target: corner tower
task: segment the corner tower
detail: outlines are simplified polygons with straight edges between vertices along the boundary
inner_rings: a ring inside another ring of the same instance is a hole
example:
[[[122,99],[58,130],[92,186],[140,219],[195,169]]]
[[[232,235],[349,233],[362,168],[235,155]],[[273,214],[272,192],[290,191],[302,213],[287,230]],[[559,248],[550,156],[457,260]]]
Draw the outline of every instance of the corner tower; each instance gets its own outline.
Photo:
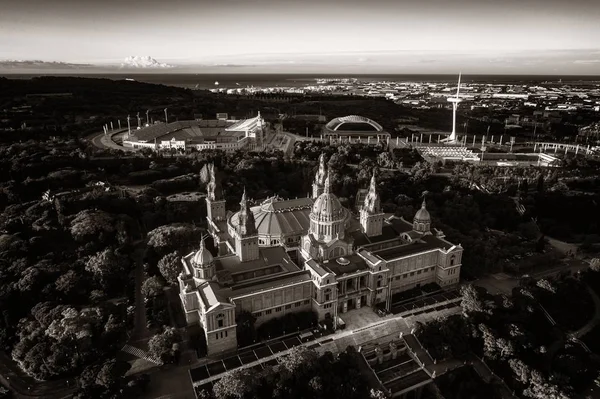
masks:
[[[199,250],[195,253],[191,260],[191,264],[193,269],[194,278],[198,279],[202,281],[210,281],[214,279],[216,274],[214,259],[212,255],[206,247],[205,244],[205,238],[207,238],[202,236]]]
[[[322,153],[319,158],[319,166],[316,174],[315,179],[312,185],[312,198],[317,199],[324,191],[325,185],[325,181],[327,177],[327,174],[325,160],[325,154]]]
[[[413,220],[413,230],[420,233],[430,233],[431,223],[431,218],[429,213],[426,208],[426,201],[424,197],[422,204],[421,209],[418,210]]]
[[[235,233],[235,245],[236,253],[241,262],[255,260],[259,258],[258,233],[255,222],[254,216],[251,210],[249,209],[245,189],[240,204],[240,211],[238,214],[238,224]]]
[[[377,192],[375,173],[374,171],[371,180],[369,190],[365,198],[363,206],[360,211],[360,222],[363,232],[369,237],[381,235],[382,234],[382,230],[384,218],[384,214],[381,210],[380,202],[380,198]]]

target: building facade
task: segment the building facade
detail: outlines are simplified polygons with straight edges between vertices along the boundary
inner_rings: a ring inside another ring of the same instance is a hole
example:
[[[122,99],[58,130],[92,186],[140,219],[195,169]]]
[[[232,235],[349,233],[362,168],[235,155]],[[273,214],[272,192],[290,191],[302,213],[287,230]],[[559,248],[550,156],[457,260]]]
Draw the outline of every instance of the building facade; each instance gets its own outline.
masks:
[[[424,200],[412,223],[400,218],[385,215],[381,209],[376,179],[373,175],[357,216],[343,206],[332,190],[324,156],[321,156],[313,185],[312,197],[286,200],[276,197],[269,198],[257,206],[251,206],[244,191],[238,212],[227,214],[217,172],[214,167],[210,168],[211,175],[206,197],[208,230],[219,253],[214,257],[202,242],[198,251],[194,251],[183,258],[183,269],[178,279],[181,299],[188,323],[200,323],[206,333],[209,354],[237,349],[236,316],[243,311],[251,312],[257,319],[257,325],[286,313],[310,310],[317,313],[319,320],[331,318],[335,329],[338,316],[352,309],[376,305],[389,308],[392,295],[425,284],[434,282],[445,288],[459,282],[463,248],[445,240],[442,232],[431,228],[431,219]]]

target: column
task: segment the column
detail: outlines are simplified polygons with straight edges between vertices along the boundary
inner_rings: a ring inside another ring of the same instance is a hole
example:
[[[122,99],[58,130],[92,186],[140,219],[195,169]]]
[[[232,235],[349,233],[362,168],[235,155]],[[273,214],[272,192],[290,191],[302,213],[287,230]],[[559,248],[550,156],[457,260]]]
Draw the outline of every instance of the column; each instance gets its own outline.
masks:
[[[476,135],[474,135],[473,138],[473,143],[472,145],[474,148],[476,140]]]

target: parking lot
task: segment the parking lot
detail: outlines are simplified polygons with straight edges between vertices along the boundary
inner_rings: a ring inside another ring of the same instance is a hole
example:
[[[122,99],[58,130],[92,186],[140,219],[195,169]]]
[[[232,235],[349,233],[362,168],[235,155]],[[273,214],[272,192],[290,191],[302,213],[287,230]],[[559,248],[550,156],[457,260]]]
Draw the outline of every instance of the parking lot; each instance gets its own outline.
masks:
[[[420,310],[424,307],[431,306],[439,303],[443,303],[449,301],[457,301],[461,296],[459,290],[453,290],[451,291],[443,292],[415,300],[407,301],[394,304],[391,305],[391,311],[393,314],[408,313],[414,315],[416,315],[436,310],[441,310],[450,308],[456,306],[455,304],[447,304],[425,310]]]

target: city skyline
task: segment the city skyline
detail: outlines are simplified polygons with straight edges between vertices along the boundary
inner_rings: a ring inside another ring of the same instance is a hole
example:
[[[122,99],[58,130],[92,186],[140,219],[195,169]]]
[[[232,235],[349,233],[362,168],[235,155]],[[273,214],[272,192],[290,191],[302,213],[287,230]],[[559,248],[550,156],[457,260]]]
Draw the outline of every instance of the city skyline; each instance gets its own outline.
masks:
[[[0,18],[0,60],[36,60],[107,65],[117,65],[130,55],[151,56],[159,61],[183,67],[235,68],[240,72],[272,72],[273,68],[285,72],[400,73],[452,73],[459,70],[469,73],[488,73],[597,74],[600,63],[600,49],[594,39],[600,35],[600,5],[591,0],[556,1],[529,0],[496,2],[487,0],[443,1],[439,0],[405,1],[377,0],[367,3],[354,0],[339,2],[310,0],[302,2],[262,0],[213,2],[184,0],[165,2],[154,0],[118,1],[28,0],[5,0]]]

